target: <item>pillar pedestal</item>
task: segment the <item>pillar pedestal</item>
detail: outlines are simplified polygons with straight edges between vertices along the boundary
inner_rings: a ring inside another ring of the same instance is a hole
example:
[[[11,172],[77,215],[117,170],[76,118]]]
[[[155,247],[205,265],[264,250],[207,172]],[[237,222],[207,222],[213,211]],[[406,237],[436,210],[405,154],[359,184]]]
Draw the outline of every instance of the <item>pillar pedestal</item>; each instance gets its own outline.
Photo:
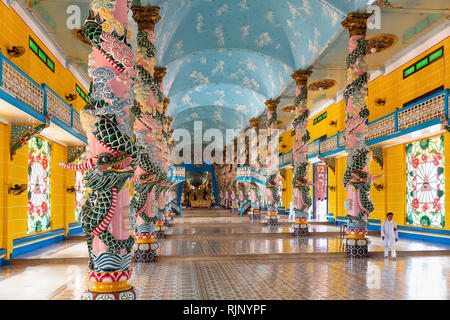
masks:
[[[345,240],[345,247],[348,258],[364,258],[368,257],[368,239],[364,236],[367,234],[367,230],[350,230],[346,230],[348,236]]]
[[[258,220],[259,222],[260,218],[260,209],[258,208],[253,208],[249,210],[249,214],[252,221],[254,220]]]
[[[162,220],[157,220],[157,222],[155,224],[156,235],[156,239],[161,239],[166,237],[166,235],[165,233],[167,228],[164,224],[164,221]]]
[[[297,237],[303,236],[307,236],[309,232],[308,229],[307,218],[295,218],[295,222],[293,225],[294,231],[294,235]]]
[[[269,211],[267,215],[266,222],[267,225],[270,226],[278,226],[278,221],[279,223],[277,212],[273,211]]]
[[[156,234],[141,234],[137,233],[136,236],[136,241],[134,246],[133,255],[133,262],[138,263],[147,263],[156,262],[157,258],[157,252],[159,245],[155,240]]]
[[[90,270],[88,275],[89,279],[89,289],[82,295],[82,300],[136,300],[137,294],[133,287],[127,283],[127,282],[131,275],[131,270],[108,272],[97,272]]]

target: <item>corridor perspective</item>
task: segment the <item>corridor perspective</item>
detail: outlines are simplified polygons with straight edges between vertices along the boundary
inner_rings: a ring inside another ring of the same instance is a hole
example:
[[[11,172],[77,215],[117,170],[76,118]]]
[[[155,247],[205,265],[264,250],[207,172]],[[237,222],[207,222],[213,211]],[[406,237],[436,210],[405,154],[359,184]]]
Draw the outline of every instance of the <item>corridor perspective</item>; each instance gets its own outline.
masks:
[[[135,264],[130,282],[138,292],[138,299],[152,300],[169,299],[196,300],[200,299],[223,300],[335,299],[342,300],[367,299],[450,299],[450,281],[448,265],[450,261],[450,245],[413,240],[401,239],[397,247],[398,260],[383,259],[383,248],[378,232],[369,232],[371,257],[367,259],[349,260],[343,252],[343,240],[340,234],[340,228],[328,222],[309,222],[310,230],[315,235],[308,238],[292,238],[291,222],[285,217],[281,218],[278,226],[269,227],[259,221],[251,221],[248,216],[242,217],[224,209],[201,209],[184,209],[182,218],[174,218],[158,252],[158,261],[153,264]],[[18,256],[10,266],[1,268],[0,283],[0,299],[52,299],[56,300],[79,299],[87,286],[86,274],[88,258],[86,244],[83,237],[76,235],[70,237],[68,241]],[[29,279],[40,279],[31,285]]]
[[[263,305],[277,317],[279,312],[272,305],[290,304],[299,314],[307,303],[335,304],[337,310],[356,310],[341,303],[370,299],[372,304],[404,300],[450,300],[450,197],[445,195],[450,189],[450,7],[446,0],[0,0],[0,300],[56,300],[90,304],[84,300],[145,300],[156,304],[151,309],[180,315],[213,317],[221,304],[229,317],[264,314]]]

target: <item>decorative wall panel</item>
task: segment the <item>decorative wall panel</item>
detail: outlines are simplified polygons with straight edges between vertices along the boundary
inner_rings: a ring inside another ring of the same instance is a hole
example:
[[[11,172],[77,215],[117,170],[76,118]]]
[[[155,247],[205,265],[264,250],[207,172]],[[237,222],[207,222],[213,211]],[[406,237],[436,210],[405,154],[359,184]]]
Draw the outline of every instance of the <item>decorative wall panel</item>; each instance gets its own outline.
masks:
[[[407,192],[407,210],[406,223],[410,225],[437,227],[445,227],[445,195],[444,152],[444,135],[412,143],[406,145]]]
[[[28,198],[27,233],[33,233],[50,229],[50,222],[51,218],[50,209],[50,183],[51,145],[48,141],[38,137],[33,137],[29,142],[28,167]]]

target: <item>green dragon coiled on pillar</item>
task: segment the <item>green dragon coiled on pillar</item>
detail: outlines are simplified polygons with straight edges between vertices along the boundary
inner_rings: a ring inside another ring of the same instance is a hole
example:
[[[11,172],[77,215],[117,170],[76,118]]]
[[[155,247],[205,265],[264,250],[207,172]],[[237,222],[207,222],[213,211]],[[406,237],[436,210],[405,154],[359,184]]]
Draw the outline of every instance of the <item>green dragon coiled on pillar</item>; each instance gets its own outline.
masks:
[[[348,215],[349,224],[348,229],[360,229],[361,226],[366,227],[368,223],[362,218],[374,211],[374,205],[370,197],[370,193],[372,182],[367,172],[363,171],[367,164],[367,161],[369,150],[363,149],[357,152],[353,157],[353,166],[348,168],[344,174],[343,180],[344,182],[344,186],[346,189],[348,184],[352,185],[359,193],[359,203],[353,205],[360,205],[361,212],[356,217]]]
[[[103,153],[98,156],[97,162],[94,167],[84,175],[85,186],[92,189],[86,201],[82,207],[80,216],[81,226],[86,238],[90,258],[91,270],[93,267],[92,242],[95,234],[104,242],[107,247],[107,252],[112,255],[118,255],[121,249],[125,249],[130,252],[135,240],[131,237],[126,240],[117,240],[107,229],[115,212],[117,195],[128,179],[133,176],[133,171],[129,164],[129,155],[125,153],[117,157],[107,153]]]
[[[277,174],[273,174],[269,176],[268,177],[266,183],[267,188],[272,195],[274,200],[274,204],[279,203],[280,199],[280,196],[278,192],[278,187],[276,183]]]
[[[300,217],[307,216],[307,210],[312,204],[312,200],[310,196],[310,187],[309,182],[306,178],[307,174],[307,169],[308,163],[302,163],[294,167],[293,183],[293,188],[299,190],[301,193],[303,207],[299,208],[294,208],[295,214],[296,217]]]

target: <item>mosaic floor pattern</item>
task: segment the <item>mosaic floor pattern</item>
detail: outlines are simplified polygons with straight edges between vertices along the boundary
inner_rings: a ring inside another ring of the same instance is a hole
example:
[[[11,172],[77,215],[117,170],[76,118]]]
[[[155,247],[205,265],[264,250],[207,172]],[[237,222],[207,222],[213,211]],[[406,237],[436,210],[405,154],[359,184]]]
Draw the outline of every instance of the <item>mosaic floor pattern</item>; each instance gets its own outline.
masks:
[[[350,261],[344,254],[338,226],[324,223],[311,223],[309,230],[316,233],[305,239],[291,238],[289,225],[269,228],[262,224],[223,210],[192,210],[182,219],[177,218],[171,226],[166,239],[159,240],[160,246],[158,262],[150,264],[134,264],[130,284],[134,286],[138,294],[138,299],[147,300],[190,299],[194,300],[211,299],[249,300],[308,299],[450,299],[450,246],[414,240],[400,239],[397,246],[398,260],[383,259],[380,236],[371,232],[369,249],[373,254],[367,259]],[[71,237],[71,239],[18,257],[10,266],[0,267],[0,299],[33,299],[78,300],[87,287],[87,249],[83,237]]]
[[[244,300],[274,300],[291,299],[300,300],[323,299],[351,300],[378,299],[450,299],[450,271],[448,267],[450,258],[445,257],[399,259],[395,261],[386,260],[324,261],[301,261],[283,260],[269,261],[265,260],[213,262],[158,263],[149,265],[136,265],[130,283],[137,289],[140,299],[146,300],[175,299]],[[61,292],[54,295],[51,299],[78,299],[88,283],[71,281]]]

